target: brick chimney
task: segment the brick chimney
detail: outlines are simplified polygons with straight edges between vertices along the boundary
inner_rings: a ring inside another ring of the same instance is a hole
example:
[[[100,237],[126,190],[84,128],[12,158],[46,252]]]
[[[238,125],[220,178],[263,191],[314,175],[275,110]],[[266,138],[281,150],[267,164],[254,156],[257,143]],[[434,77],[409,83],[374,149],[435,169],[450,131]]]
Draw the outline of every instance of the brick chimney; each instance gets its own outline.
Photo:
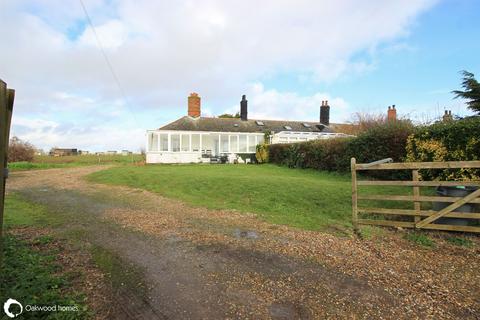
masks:
[[[248,119],[247,115],[248,113],[247,107],[248,101],[247,99],[246,101],[246,96],[244,95],[242,95],[242,99],[240,103],[240,117],[242,121],[247,121]]]
[[[198,118],[196,117],[200,117],[201,113],[201,99],[198,95],[197,93],[191,93],[189,97],[188,98],[188,116]]]
[[[393,105],[390,107],[389,105],[387,115],[387,119],[389,122],[392,121],[396,121],[397,119],[397,115],[395,107],[395,105]]]
[[[453,121],[453,117],[450,109],[448,112],[446,109],[445,112],[443,116],[443,121],[446,122]]]
[[[329,121],[330,107],[328,104],[328,100],[324,100],[326,101],[322,101],[322,105],[320,107],[320,123],[325,125],[327,126],[329,125]]]

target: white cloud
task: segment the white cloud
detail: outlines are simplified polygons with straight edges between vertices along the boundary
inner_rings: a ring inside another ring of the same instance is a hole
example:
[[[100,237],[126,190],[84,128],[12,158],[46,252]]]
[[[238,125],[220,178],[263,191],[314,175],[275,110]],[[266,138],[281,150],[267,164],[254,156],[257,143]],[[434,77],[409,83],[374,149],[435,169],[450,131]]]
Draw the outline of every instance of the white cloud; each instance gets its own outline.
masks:
[[[129,35],[128,30],[122,22],[118,20],[110,20],[99,26],[96,26],[95,29],[97,35],[103,48],[106,49],[116,49],[123,45],[128,39]],[[99,46],[98,42],[92,29],[88,27],[80,37],[78,41],[80,47],[87,46],[91,46],[95,47]]]
[[[272,89],[266,90],[262,83],[255,83],[249,86],[247,93],[248,107],[248,117],[252,119],[289,120],[319,121],[319,110],[322,101],[328,100],[331,108],[330,115],[331,122],[340,122],[348,120],[349,116],[348,112],[349,104],[340,97],[332,97],[331,94],[318,92],[311,95],[300,95],[294,92],[283,92]],[[239,111],[239,104],[224,111],[233,114]]]
[[[154,119],[160,123],[169,121],[170,114],[184,114],[186,95],[195,90],[210,101],[206,107],[211,114],[218,114],[252,83],[262,82],[265,77],[273,78],[279,74],[295,74],[305,82],[319,84],[333,81],[343,75],[351,76],[371,70],[375,66],[368,58],[359,58],[357,53],[368,52],[384,42],[391,43],[408,35],[409,28],[416,17],[434,4],[435,0],[357,2],[353,0],[325,1],[304,0],[228,1],[217,0],[195,1],[151,1],[125,0],[111,1],[91,0],[85,2],[103,45],[130,101],[131,112],[117,102],[123,98],[104,61],[78,2],[54,0],[47,2],[35,1],[3,0],[0,6],[0,39],[0,74],[10,85],[18,90],[15,112],[25,119],[52,119],[58,123],[76,122],[74,126],[85,129],[72,134],[71,139],[81,141],[92,132],[105,133],[93,129],[107,121],[107,127],[121,132],[121,124],[131,122],[132,111],[140,118]],[[252,115],[271,117],[290,106],[282,117],[310,118],[315,120],[319,103],[328,93],[319,93],[309,97],[293,92],[262,89],[252,90],[251,105]],[[340,109],[338,120],[343,120],[348,105],[339,96],[330,100],[332,107],[336,101]],[[143,129],[152,125],[149,121],[136,124]],[[83,108],[88,121],[78,116]],[[45,137],[45,141],[56,142],[55,138]],[[97,112],[99,116],[96,123],[93,115]],[[28,137],[40,133],[33,131]],[[338,114],[332,111],[335,120]]]

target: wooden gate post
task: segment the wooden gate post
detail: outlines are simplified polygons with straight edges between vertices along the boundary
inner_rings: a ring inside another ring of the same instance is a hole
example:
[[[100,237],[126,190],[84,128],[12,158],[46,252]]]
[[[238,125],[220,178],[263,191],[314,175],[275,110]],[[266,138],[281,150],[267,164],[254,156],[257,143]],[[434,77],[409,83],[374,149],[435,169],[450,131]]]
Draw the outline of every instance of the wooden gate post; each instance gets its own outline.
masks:
[[[351,163],[352,185],[352,222],[354,230],[356,233],[359,231],[358,226],[358,219],[357,190],[357,183],[356,164],[356,160],[355,158],[351,158]]]
[[[3,265],[3,221],[4,211],[5,189],[5,184],[7,176],[7,166],[8,148],[10,129],[14,98],[14,90],[8,89],[6,83],[0,80],[0,171],[1,175],[0,186],[0,270]]]
[[[417,223],[421,220],[420,214],[421,208],[421,202],[418,201],[418,197],[420,196],[420,187],[418,186],[414,186],[413,188],[414,206],[414,210],[418,214],[414,216],[414,222]],[[419,181],[419,171],[417,170],[412,170],[412,179],[415,183]]]

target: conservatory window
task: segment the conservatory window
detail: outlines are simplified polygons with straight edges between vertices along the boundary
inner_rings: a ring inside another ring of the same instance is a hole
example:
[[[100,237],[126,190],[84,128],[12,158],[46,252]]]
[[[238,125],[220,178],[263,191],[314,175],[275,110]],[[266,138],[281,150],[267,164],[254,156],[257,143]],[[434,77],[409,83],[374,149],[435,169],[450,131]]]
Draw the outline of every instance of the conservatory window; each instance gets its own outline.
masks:
[[[160,134],[160,151],[168,151],[168,134]]]
[[[180,135],[178,134],[171,134],[171,151],[175,152],[179,152],[180,150]]]

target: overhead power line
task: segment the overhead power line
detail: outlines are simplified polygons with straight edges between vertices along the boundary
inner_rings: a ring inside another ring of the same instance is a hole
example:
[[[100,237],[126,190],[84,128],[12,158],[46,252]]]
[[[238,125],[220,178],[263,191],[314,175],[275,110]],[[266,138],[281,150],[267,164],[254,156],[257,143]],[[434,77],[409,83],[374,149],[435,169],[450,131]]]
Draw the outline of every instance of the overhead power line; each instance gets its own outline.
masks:
[[[98,46],[102,54],[110,72],[121,94],[127,108],[132,115],[137,125],[139,126],[139,123],[137,119],[135,114],[132,109],[124,89],[114,69],[112,64],[109,59],[99,37],[95,27],[91,19],[83,0],[79,0],[83,10],[88,23],[90,25]]]

